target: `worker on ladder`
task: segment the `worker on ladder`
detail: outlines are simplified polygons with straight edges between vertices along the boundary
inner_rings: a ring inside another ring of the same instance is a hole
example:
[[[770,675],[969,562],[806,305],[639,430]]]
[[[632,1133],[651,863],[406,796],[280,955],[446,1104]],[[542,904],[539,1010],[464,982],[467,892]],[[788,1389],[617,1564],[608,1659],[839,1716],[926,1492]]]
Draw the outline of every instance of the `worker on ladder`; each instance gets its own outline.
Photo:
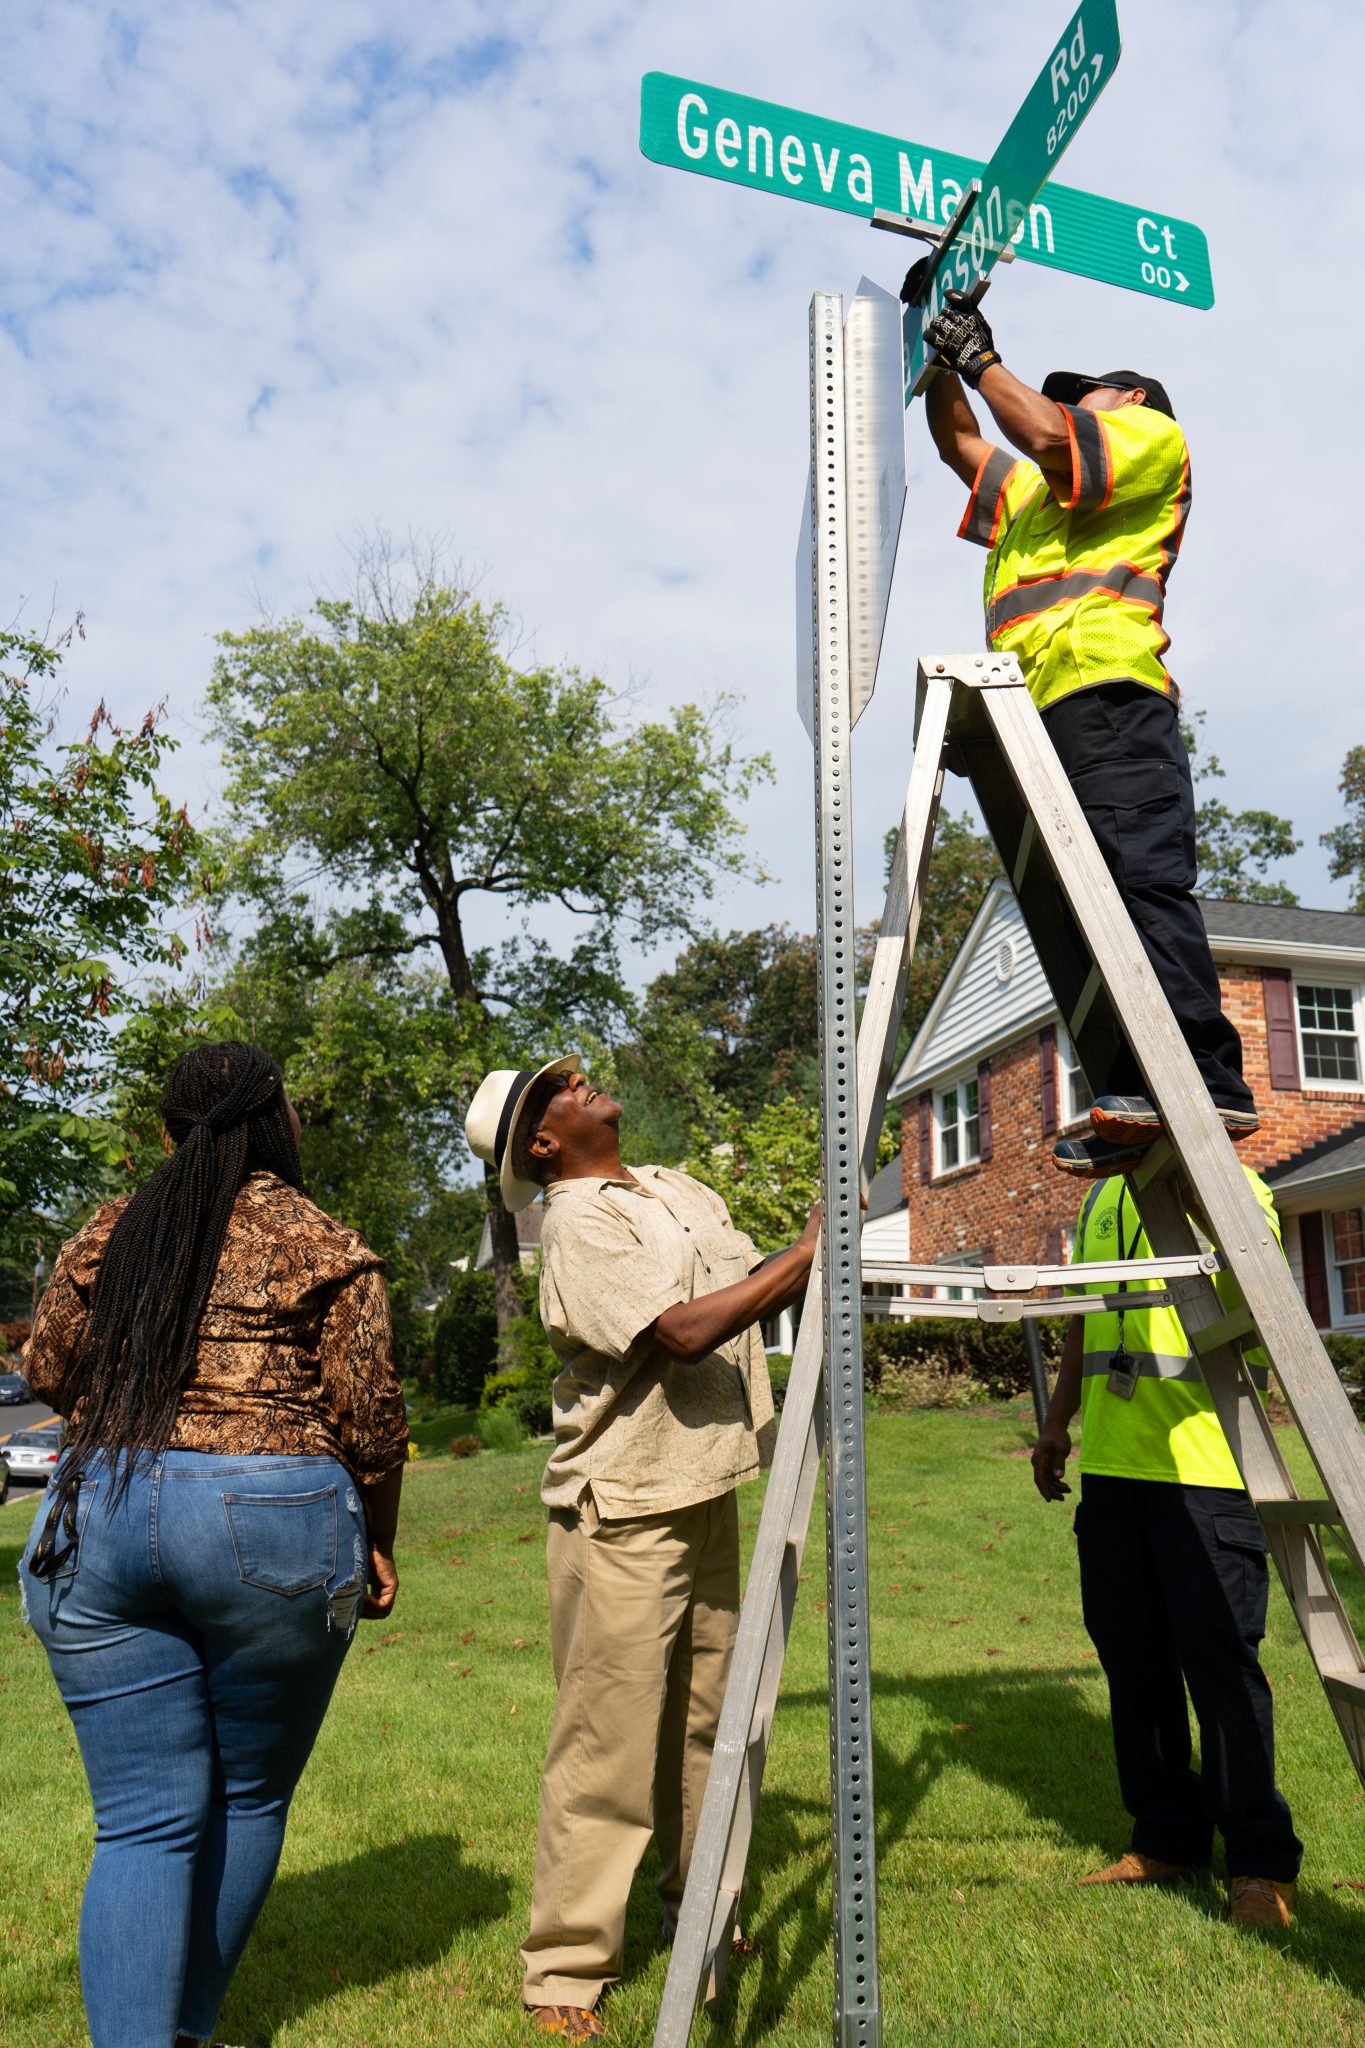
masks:
[[[1122,369],[1095,376],[1056,370],[1034,391],[1004,367],[983,314],[963,294],[951,290],[925,334],[943,366],[925,396],[928,424],[940,456],[972,492],[959,535],[988,549],[985,592],[988,645],[1016,661],[1224,1125],[1235,1140],[1259,1128],[1253,1097],[1243,1077],[1240,1037],[1222,1010],[1219,982],[1196,899],[1195,810],[1188,754],[1179,727],[1178,692],[1164,660],[1163,602],[1190,504],[1190,457],[1164,387],[1153,377]],[[1107,1075],[1098,1076],[1091,1137],[1063,1139],[1054,1150],[1057,1165],[1078,1176],[1099,1176],[1132,1166],[1161,1133],[1160,1115],[1125,1044]],[[980,393],[1002,433],[1026,458],[1020,459],[984,438],[962,383]],[[909,272],[901,297],[914,299],[924,275],[923,262]]]
[[[1129,1850],[1081,1883],[1139,1885],[1179,1878],[1209,1860],[1215,1824],[1224,1836],[1233,1923],[1278,1928],[1289,1925],[1302,1848],[1275,1780],[1272,1695],[1258,1658],[1269,1594],[1266,1541],[1175,1308],[1161,1307],[1072,1317],[1055,1388],[1032,1460],[1035,1485],[1045,1501],[1063,1499],[1072,1418],[1081,1409],[1081,1500],[1075,1517],[1084,1619],[1109,1683],[1112,1731],[1122,1797],[1134,1823]],[[1073,1263],[1150,1257],[1140,1216],[1122,1175],[1092,1187],[1080,1212]],[[1200,1729],[1200,1771],[1192,1769],[1186,1685]],[[1258,1176],[1247,1174],[1258,1199],[1279,1235],[1271,1194]],[[1229,1274],[1214,1279],[1227,1311],[1241,1301]],[[1267,1370],[1264,1352],[1252,1350],[1246,1363],[1264,1388]],[[1160,1282],[1137,1283],[1136,1300]]]

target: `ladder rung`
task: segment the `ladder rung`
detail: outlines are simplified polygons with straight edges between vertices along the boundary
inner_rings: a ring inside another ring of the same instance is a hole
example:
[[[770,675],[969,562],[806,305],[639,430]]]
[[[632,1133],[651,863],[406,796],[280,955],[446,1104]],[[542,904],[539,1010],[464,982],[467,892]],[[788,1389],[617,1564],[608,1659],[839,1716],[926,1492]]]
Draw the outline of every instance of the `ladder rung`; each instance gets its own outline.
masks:
[[[1258,1515],[1263,1523],[1273,1525],[1295,1524],[1300,1525],[1341,1525],[1341,1516],[1334,1502],[1327,1498],[1301,1498],[1297,1499],[1268,1499],[1255,1502]]]
[[[1189,1334],[1189,1341],[1196,1354],[1202,1357],[1204,1353],[1224,1344],[1237,1344],[1248,1337],[1257,1338],[1258,1334],[1255,1322],[1248,1308],[1242,1305],[1215,1321]]]
[[[1321,1673],[1324,1686],[1330,1696],[1360,1708],[1365,1708],[1365,1670],[1349,1674]]]

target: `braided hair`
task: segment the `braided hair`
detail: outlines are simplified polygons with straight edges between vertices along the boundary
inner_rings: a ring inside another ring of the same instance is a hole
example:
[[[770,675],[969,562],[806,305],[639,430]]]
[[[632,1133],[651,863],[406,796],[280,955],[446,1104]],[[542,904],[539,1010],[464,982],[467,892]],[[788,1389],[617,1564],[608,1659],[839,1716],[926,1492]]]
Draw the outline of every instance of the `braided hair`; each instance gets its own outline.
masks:
[[[160,1110],[176,1150],[134,1196],[116,1222],[100,1261],[89,1320],[65,1380],[67,1411],[79,1404],[69,1443],[72,1466],[95,1451],[128,1455],[114,1498],[127,1489],[138,1450],[161,1451],[170,1441],[184,1388],[195,1369],[198,1330],[218,1267],[234,1200],[251,1172],[265,1169],[296,1189],[302,1186],[300,1163],[278,1064],[258,1047],[231,1040],[195,1045],[176,1062],[165,1083]]]

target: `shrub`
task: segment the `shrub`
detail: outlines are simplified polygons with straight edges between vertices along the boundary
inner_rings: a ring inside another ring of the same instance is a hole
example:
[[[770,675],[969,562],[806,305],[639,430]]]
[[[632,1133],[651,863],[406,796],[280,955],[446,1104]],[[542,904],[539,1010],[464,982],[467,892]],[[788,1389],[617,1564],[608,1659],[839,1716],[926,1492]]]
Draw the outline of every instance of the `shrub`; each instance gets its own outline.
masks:
[[[771,1386],[775,1410],[780,1414],[783,1406],[792,1366],[792,1357],[788,1354],[775,1353],[767,1355],[766,1364]]]
[[[450,1284],[433,1336],[432,1388],[440,1402],[459,1407],[473,1407],[479,1400],[487,1376],[496,1368],[498,1353],[494,1283],[492,1274],[457,1270],[452,1272]]]
[[[454,1458],[461,1459],[476,1455],[484,1448],[477,1435],[463,1435],[453,1439],[449,1446],[449,1454]]]
[[[484,1449],[493,1452],[505,1452],[521,1448],[526,1440],[517,1418],[506,1405],[498,1405],[479,1413],[476,1424],[479,1439]]]
[[[1324,1335],[1322,1340],[1327,1354],[1343,1383],[1357,1413],[1365,1417],[1365,1336],[1338,1333]]]
[[[871,1398],[876,1407],[893,1413],[924,1409],[966,1409],[989,1402],[992,1398],[991,1388],[971,1375],[927,1357],[888,1364],[883,1368],[878,1388]]]
[[[1028,1390],[1030,1383],[1022,1323],[983,1323],[974,1318],[918,1317],[902,1321],[878,1321],[864,1324],[864,1382],[869,1393],[878,1393],[887,1370],[948,1377],[958,1376],[983,1388],[983,1398],[1005,1398]],[[1057,1370],[1068,1319],[1060,1316],[1039,1319],[1036,1326],[1041,1338],[1045,1367]],[[955,1398],[952,1402],[921,1403],[916,1405],[971,1405]]]

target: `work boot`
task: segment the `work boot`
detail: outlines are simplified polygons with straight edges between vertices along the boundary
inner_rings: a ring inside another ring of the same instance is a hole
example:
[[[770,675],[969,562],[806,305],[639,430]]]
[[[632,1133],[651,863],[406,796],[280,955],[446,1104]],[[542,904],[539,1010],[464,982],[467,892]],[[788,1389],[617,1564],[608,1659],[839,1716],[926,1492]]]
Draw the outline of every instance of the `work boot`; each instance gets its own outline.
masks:
[[[1078,1879],[1080,1885],[1115,1884],[1147,1884],[1173,1880],[1187,1876],[1189,1867],[1166,1862],[1130,1849],[1115,1863]]]
[[[1162,1135],[1164,1125],[1159,1111],[1149,1098],[1141,1095],[1108,1095],[1099,1096],[1092,1106],[1090,1116],[1093,1130],[1111,1144],[1149,1146]],[[1218,1115],[1230,1137],[1236,1142],[1259,1130],[1259,1119],[1254,1107],[1236,1108],[1218,1106]]]
[[[1229,1917],[1233,1925],[1282,1929],[1290,1926],[1295,1899],[1295,1883],[1248,1876],[1230,1878],[1229,1891],[1230,1906]]]
[[[1054,1147],[1053,1160],[1058,1169],[1076,1178],[1093,1179],[1129,1172],[1142,1163],[1150,1147],[1150,1142],[1119,1145],[1093,1134],[1087,1138],[1064,1138]]]
[[[605,2035],[605,2026],[599,2015],[591,2009],[567,2005],[547,2005],[543,2006],[527,2006],[526,2011],[533,2024],[544,2033],[575,2042],[601,2038]]]

